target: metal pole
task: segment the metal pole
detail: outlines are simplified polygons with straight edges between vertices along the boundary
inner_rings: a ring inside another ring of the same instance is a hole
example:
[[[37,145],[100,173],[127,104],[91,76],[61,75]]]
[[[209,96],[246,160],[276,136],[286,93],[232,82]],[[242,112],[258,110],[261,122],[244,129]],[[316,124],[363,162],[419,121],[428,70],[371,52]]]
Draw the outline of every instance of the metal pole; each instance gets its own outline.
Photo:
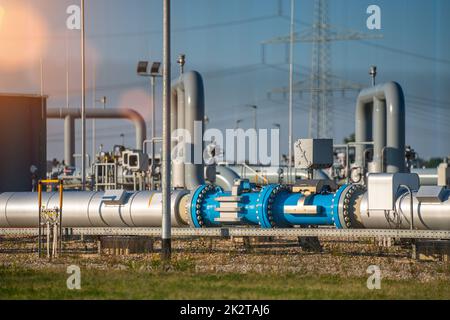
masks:
[[[151,156],[152,160],[151,169],[151,186],[153,190],[154,188],[154,180],[155,160],[155,142],[154,140],[156,135],[155,122],[155,109],[156,105],[155,100],[156,100],[155,96],[156,88],[156,77],[152,75],[151,79],[152,93],[152,110],[151,114],[152,118],[151,122],[152,142],[151,141],[152,149]]]
[[[170,187],[171,159],[170,148],[171,144],[170,133],[171,133],[170,122],[171,98],[171,69],[170,62],[171,58],[170,45],[170,0],[163,0],[163,129],[162,136],[163,140],[162,151],[162,243],[161,258],[166,261],[171,259],[171,216],[170,193],[171,185]]]
[[[40,180],[38,183],[38,226],[39,230],[38,239],[38,255],[40,259],[42,256],[42,221],[41,217],[42,197],[42,185]]]
[[[289,132],[288,145],[289,143],[288,161],[288,165],[289,179],[291,179],[292,170],[293,136],[293,65],[294,43],[294,12],[295,6],[294,4],[295,0],[291,0],[291,10],[290,33],[290,37],[289,70],[289,123],[288,128]]]
[[[376,85],[376,82],[377,68],[376,66],[371,66],[369,70],[369,73],[371,77],[371,81],[373,87],[374,86]]]
[[[66,97],[66,108],[68,109],[70,104],[69,95],[69,82],[70,78],[69,69],[69,45],[68,40],[67,29],[66,29],[65,33],[65,37],[66,55]]]
[[[92,120],[92,155],[93,163],[95,162],[96,156],[96,121],[94,117]],[[92,93],[93,107],[95,110],[97,101],[96,98],[96,71],[95,60],[93,63],[93,72],[92,77],[93,75],[92,86],[93,86]]]
[[[86,81],[85,58],[85,0],[81,0],[81,20],[82,24],[81,29],[81,64],[82,82],[81,93],[82,97],[81,106],[81,128],[82,132],[81,153],[82,154],[81,161],[81,178],[82,190],[85,190],[86,184],[86,162],[85,158],[86,152],[86,94]]]
[[[59,245],[58,243],[59,249],[59,255],[63,254],[62,253],[62,238],[63,234],[62,232],[63,228],[62,225],[63,217],[62,219],[63,201],[63,180],[60,180],[59,183],[59,227]]]
[[[255,131],[259,130],[257,128],[257,106],[254,106],[254,127]]]

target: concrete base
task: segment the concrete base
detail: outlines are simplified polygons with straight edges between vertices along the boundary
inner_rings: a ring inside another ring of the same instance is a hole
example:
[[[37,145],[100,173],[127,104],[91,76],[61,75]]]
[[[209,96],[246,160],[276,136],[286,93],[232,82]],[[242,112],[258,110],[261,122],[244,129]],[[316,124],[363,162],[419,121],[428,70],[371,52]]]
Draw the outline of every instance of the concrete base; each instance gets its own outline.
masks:
[[[318,237],[298,237],[298,241],[299,245],[304,251],[311,252],[320,252],[324,251]]]
[[[422,261],[439,261],[450,262],[450,241],[446,240],[421,240],[416,242],[416,259]]]
[[[153,252],[154,242],[153,238],[146,237],[128,236],[112,236],[108,237],[101,237],[99,241],[99,254],[122,255],[137,254],[148,253]]]

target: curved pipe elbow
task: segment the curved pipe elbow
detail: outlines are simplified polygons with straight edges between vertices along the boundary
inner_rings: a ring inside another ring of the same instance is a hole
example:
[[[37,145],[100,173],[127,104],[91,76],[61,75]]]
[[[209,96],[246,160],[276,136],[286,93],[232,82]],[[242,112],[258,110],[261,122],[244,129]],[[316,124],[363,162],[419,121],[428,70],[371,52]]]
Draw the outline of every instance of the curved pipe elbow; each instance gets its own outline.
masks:
[[[138,112],[133,109],[128,108],[106,109],[101,109],[88,108],[86,111],[86,118],[97,119],[127,119],[133,122],[136,132],[136,150],[142,150],[143,146],[143,143],[146,139],[146,124],[144,118]],[[81,118],[81,110],[73,108],[72,109],[56,108],[51,108],[47,110],[47,118],[52,119],[63,119],[68,116],[79,119]]]
[[[401,86],[396,82],[391,81],[383,84],[368,88],[362,90],[358,96],[355,113],[355,136],[357,143],[373,141],[372,127],[372,123],[374,108],[368,107],[374,104],[374,99],[384,100],[386,103],[385,119],[380,123],[381,127],[374,129],[381,130],[384,126],[387,130],[386,134],[387,138],[385,143],[382,141],[375,141],[377,145],[383,144],[387,147],[386,164],[387,172],[404,172],[405,169],[403,155],[405,147],[405,103],[404,94]],[[363,155],[366,147],[362,146],[357,146],[357,164],[361,165],[363,161]]]

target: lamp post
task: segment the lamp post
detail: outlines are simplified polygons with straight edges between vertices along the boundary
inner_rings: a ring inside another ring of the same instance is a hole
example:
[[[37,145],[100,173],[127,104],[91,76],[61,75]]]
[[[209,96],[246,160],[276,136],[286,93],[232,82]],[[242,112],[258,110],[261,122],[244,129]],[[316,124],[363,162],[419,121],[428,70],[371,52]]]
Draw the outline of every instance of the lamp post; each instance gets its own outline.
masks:
[[[81,163],[81,181],[82,189],[84,192],[86,185],[86,161],[85,157],[86,153],[86,79],[85,48],[85,0],[81,0],[81,71],[82,75],[81,92],[81,132],[82,130],[81,152],[82,156]]]
[[[171,257],[171,190],[171,124],[170,126],[171,118],[170,112],[171,108],[171,68],[170,64],[171,58],[171,25],[170,0],[164,0],[163,3],[163,113],[163,125],[162,136],[163,140],[162,149],[162,168],[161,172],[162,190],[162,234],[161,259],[164,261],[170,261]]]
[[[294,79],[294,51],[295,29],[295,0],[291,0],[291,6],[290,29],[289,56],[289,101],[288,132],[288,179],[291,178],[293,163],[292,164],[293,150],[293,101]]]

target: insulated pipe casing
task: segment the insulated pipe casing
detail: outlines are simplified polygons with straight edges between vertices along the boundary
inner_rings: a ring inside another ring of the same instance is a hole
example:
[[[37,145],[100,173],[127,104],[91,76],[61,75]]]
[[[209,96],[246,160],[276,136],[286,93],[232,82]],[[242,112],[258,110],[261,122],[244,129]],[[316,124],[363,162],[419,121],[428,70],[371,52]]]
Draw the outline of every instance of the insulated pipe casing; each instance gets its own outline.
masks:
[[[369,172],[384,172],[383,156],[384,150],[387,142],[386,131],[386,102],[374,96],[373,107],[373,140],[374,144],[373,149],[373,161],[372,166],[369,170]]]
[[[372,229],[411,229],[411,213],[410,196],[404,189],[398,192],[395,204],[395,210],[385,211],[368,210],[368,197],[366,193],[361,199],[360,212],[361,220],[365,228]],[[413,228],[421,230],[450,230],[450,190],[446,190],[442,197],[442,201],[438,202],[420,202],[417,197],[417,192],[413,192]]]
[[[144,118],[135,110],[126,108],[108,109],[98,109],[90,108],[86,110],[86,118],[101,119],[129,119],[134,123],[136,130],[136,142],[135,146],[136,150],[142,150],[144,141],[146,140],[146,124]],[[74,160],[73,155],[75,152],[75,132],[74,119],[81,119],[81,110],[72,108],[71,109],[63,108],[53,108],[51,109],[47,109],[47,119],[65,119],[65,132],[64,134],[65,148],[64,152],[66,165],[74,165]]]
[[[161,192],[151,191],[140,191],[138,192],[125,192],[122,202],[114,204],[108,202],[108,194],[105,198],[105,192],[64,192],[62,218],[63,227],[161,227],[162,209],[161,205],[162,197]],[[25,192],[21,193],[0,193],[0,227],[29,228],[38,226],[39,209],[38,204],[38,193]],[[171,203],[171,222],[173,227],[181,227],[186,226],[184,215],[185,206],[183,200],[189,192],[185,190],[177,190],[172,192]],[[44,193],[42,195],[42,203],[43,207],[50,209],[59,207],[59,197],[57,192]]]
[[[384,149],[384,155],[385,171],[390,173],[405,172],[405,163],[404,159],[405,147],[405,106],[404,95],[401,86],[395,82],[390,82],[379,85],[362,90],[358,96],[356,108],[355,131],[356,143],[367,142],[374,140],[375,150],[374,158],[378,162],[375,166],[379,167],[379,161],[384,156],[380,150]],[[366,146],[356,146],[356,167],[363,167]],[[386,116],[382,117],[380,108],[383,105],[378,101],[384,101],[386,105]],[[378,127],[373,129],[376,136],[372,137],[372,129],[371,122],[375,116],[374,123]],[[382,130],[386,126],[386,142],[384,145]]]
[[[175,116],[177,120],[171,123],[178,125],[171,130],[180,129],[186,129],[187,136],[183,136],[182,142],[184,155],[184,184],[187,189],[192,190],[204,183],[203,135],[203,124],[205,115],[204,92],[204,87],[201,75],[195,71],[190,71],[181,75],[179,79],[172,87],[171,93],[172,97],[171,99],[172,103],[176,102],[176,106],[172,105],[172,113],[176,112]],[[181,171],[181,166],[175,165],[174,169]],[[174,177],[179,177],[181,173],[174,172]],[[176,179],[179,183],[181,188],[181,180]]]

